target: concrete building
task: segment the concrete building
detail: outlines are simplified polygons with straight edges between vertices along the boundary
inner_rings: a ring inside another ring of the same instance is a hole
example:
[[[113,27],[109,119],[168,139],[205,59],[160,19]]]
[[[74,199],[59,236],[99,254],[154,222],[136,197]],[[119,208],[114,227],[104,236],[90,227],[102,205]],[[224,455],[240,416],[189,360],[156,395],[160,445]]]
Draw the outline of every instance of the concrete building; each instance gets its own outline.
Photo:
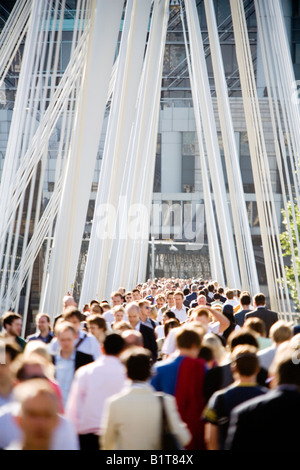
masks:
[[[205,220],[205,211],[196,128],[183,34],[180,16],[179,1],[172,0],[166,44],[161,96],[161,103],[153,195],[153,214],[149,245],[148,267],[147,276],[210,277],[210,271]],[[215,6],[235,133],[239,155],[246,203],[260,284],[266,292],[266,278],[253,178],[252,174],[248,141],[235,48],[229,0],[215,0]],[[281,221],[282,198],[275,155],[274,142],[260,48],[258,39],[254,0],[244,0],[253,61],[256,77],[272,181],[278,217]],[[22,56],[22,45],[0,90],[0,176],[2,171]],[[282,0],[296,81],[300,79],[300,0]],[[100,144],[91,193],[86,226],[78,268],[78,277],[74,289],[75,296],[79,295],[94,211],[107,123],[106,119]],[[196,0],[204,43],[217,127],[221,137],[205,13],[203,0]],[[68,17],[64,20],[59,73],[63,75],[71,51],[70,35],[74,22],[75,0],[67,1]],[[47,203],[54,187],[56,153],[59,143],[59,122],[56,134],[50,143],[47,170],[48,176],[44,187],[43,204]],[[15,2],[8,0],[0,2],[0,28],[2,28]],[[39,298],[38,285],[32,285],[31,307],[34,311],[38,308]],[[223,157],[222,140],[220,136],[221,153]],[[181,217],[181,224],[176,220],[176,216]],[[219,171],[225,171],[225,165]]]

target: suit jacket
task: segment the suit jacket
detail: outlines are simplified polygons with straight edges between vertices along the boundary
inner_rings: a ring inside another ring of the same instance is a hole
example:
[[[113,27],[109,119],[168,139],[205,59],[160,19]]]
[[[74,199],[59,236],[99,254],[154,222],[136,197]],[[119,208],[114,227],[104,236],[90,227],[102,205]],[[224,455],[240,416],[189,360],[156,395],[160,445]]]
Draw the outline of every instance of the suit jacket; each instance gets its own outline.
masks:
[[[245,320],[245,315],[250,312],[253,312],[250,310],[242,310],[234,314],[234,318],[238,326],[239,325],[241,328],[244,324]]]
[[[152,387],[144,382],[140,384],[131,386],[125,388],[118,394],[108,399],[106,403],[106,409],[103,418],[101,428],[101,449],[106,450],[161,450],[161,439],[162,409],[160,400]],[[186,425],[180,418],[176,405],[175,398],[166,394],[164,397],[164,404],[169,424],[171,430],[176,436],[183,446],[187,444],[191,437]]]
[[[90,363],[94,361],[94,359],[92,355],[86,354],[79,351],[76,351],[75,360],[75,368],[74,372],[81,367]],[[53,355],[52,358],[53,363],[55,366],[55,355]]]
[[[250,312],[245,315],[245,321],[249,318],[255,317],[259,318],[265,322],[266,328],[266,333],[268,337],[269,335],[269,331],[272,325],[278,321],[278,315],[277,313],[267,309],[264,307],[260,307]]]
[[[144,343],[144,347],[152,352],[153,360],[155,362],[156,362],[158,353],[158,349],[155,334],[153,329],[142,324],[140,324],[140,333],[142,334]]]
[[[184,303],[185,306],[189,307],[192,301],[196,300],[197,298],[197,293],[195,292],[192,293],[186,296]]]
[[[298,448],[299,444],[299,435],[296,426],[300,419],[300,395],[299,388],[292,386],[280,386],[275,390],[273,390],[262,396],[252,399],[237,407],[232,411],[228,436],[226,443],[226,448],[232,450],[261,450],[265,451],[276,450],[294,450]]]

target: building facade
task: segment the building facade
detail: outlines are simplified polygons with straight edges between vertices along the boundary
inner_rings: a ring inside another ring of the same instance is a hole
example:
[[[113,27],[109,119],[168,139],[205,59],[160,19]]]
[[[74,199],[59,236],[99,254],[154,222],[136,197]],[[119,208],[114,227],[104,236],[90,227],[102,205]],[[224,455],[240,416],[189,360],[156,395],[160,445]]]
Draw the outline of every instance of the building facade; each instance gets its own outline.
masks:
[[[155,172],[153,187],[153,208],[151,228],[149,236],[149,248],[147,277],[171,276],[178,277],[211,277],[205,218],[205,210],[196,126],[183,32],[180,16],[180,1],[170,1],[170,15],[165,50]],[[249,145],[244,111],[229,0],[214,0],[215,8],[237,146],[238,150],[246,204],[260,285],[267,292],[260,228],[251,166]],[[244,5],[264,129],[278,220],[281,220],[282,198],[275,153],[274,142],[260,47],[258,36],[254,0],[245,0]],[[0,89],[0,176],[2,171],[22,59],[22,44]],[[79,296],[93,218],[109,111],[109,102],[99,148],[78,269],[78,274],[74,289],[75,298]],[[282,0],[287,32],[296,80],[300,80],[300,0]],[[211,90],[223,164],[226,185],[228,190],[216,96],[205,11],[203,0],[196,0],[204,45]],[[62,76],[68,62],[71,50],[71,36],[76,10],[76,0],[66,2],[67,14],[64,20],[58,73]],[[59,145],[60,125],[58,121],[57,133],[52,136],[48,151],[47,174],[43,190],[43,205],[47,204],[54,188],[57,149]],[[43,265],[43,252],[36,263],[35,275],[32,282],[31,307],[33,311],[38,310],[40,281]],[[0,4],[0,29],[4,25],[15,2],[7,0]]]

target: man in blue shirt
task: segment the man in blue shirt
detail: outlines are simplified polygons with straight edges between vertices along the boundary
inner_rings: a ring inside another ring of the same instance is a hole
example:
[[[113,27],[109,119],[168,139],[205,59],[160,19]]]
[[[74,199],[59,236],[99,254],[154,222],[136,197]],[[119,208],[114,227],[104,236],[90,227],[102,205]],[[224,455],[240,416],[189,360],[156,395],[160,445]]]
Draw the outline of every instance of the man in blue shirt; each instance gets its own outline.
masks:
[[[35,334],[31,335],[27,338],[27,341],[38,340],[43,341],[46,345],[50,343],[54,336],[52,332],[51,331],[51,323],[50,318],[48,314],[41,313],[37,314],[35,321],[36,323],[37,332]]]

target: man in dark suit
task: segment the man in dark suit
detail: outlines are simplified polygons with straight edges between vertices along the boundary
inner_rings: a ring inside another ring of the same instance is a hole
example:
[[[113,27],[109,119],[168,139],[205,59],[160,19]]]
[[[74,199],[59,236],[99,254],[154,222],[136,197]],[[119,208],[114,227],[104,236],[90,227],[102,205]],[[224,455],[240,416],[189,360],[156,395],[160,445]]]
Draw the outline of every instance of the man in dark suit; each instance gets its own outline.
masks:
[[[275,373],[278,385],[277,388],[260,397],[252,399],[234,409],[231,416],[230,426],[226,443],[226,448],[230,450],[261,450],[265,451],[276,450],[292,450],[297,449],[299,442],[299,434],[297,429],[300,418],[300,363],[297,352],[288,346],[281,352],[277,361]]]
[[[245,320],[245,315],[250,312],[252,311],[251,308],[251,298],[249,293],[245,292],[241,294],[240,300],[241,310],[238,311],[234,316],[236,322],[241,328],[244,324]]]
[[[143,338],[144,348],[150,350],[152,354],[153,361],[156,362],[157,358],[158,351],[155,334],[153,329],[145,325],[142,321],[140,314],[140,308],[137,302],[130,302],[126,307],[126,311],[129,322],[132,328],[138,331],[142,334]]]
[[[266,300],[265,295],[261,293],[254,296],[254,304],[255,310],[254,310],[250,312],[245,315],[245,321],[249,318],[255,317],[259,318],[265,322],[266,328],[266,332],[267,338],[269,335],[269,331],[272,325],[278,321],[278,315],[277,313],[267,309],[266,306]]]
[[[184,305],[189,308],[192,301],[195,301],[197,298],[198,287],[197,284],[192,284],[191,289],[191,293],[189,293],[185,294],[185,296]]]

